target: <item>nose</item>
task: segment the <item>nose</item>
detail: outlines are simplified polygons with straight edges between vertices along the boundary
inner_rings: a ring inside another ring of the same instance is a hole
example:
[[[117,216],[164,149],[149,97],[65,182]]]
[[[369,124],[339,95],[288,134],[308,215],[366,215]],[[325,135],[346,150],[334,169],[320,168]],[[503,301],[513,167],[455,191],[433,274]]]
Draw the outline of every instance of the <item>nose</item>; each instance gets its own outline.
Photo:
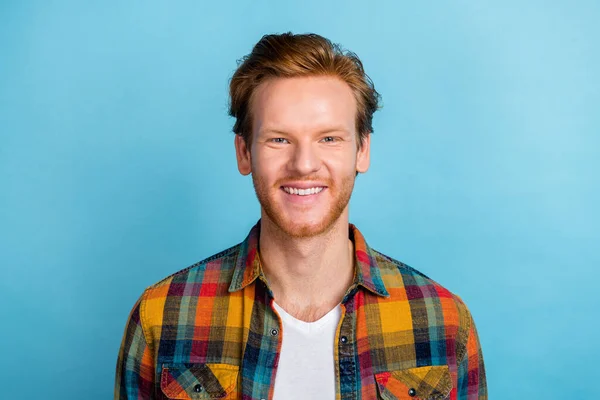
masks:
[[[312,143],[296,143],[293,149],[293,153],[290,159],[289,168],[296,174],[301,175],[309,175],[317,171],[320,167],[321,161],[318,153],[318,149],[314,147]]]

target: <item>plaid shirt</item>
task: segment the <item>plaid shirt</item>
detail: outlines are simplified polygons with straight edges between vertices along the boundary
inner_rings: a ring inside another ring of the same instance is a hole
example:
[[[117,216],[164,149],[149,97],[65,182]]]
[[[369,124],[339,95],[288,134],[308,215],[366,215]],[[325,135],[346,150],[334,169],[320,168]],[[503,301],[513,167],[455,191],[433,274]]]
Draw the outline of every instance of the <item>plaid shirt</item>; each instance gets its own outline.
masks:
[[[272,306],[273,297],[262,271],[258,253],[260,220],[242,243],[182,270],[146,289],[131,311],[119,353],[116,374],[115,399],[271,399],[282,342],[282,324]],[[342,314],[335,338],[336,399],[488,399],[483,358],[475,326],[470,313],[461,299],[418,271],[370,248],[357,228],[350,224],[349,235],[355,246],[355,278],[342,300]]]

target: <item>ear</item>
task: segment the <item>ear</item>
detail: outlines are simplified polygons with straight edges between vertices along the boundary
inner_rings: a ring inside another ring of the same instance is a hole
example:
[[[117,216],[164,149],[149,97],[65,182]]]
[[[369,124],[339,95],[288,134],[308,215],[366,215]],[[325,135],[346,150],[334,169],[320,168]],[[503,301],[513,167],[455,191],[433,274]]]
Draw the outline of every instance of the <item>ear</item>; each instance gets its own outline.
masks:
[[[362,140],[362,146],[358,150],[357,154],[356,171],[359,173],[364,173],[368,170],[370,163],[370,143],[371,133],[368,133]]]
[[[244,139],[241,135],[235,134],[235,141],[234,141],[236,152],[237,163],[239,172],[244,176],[248,175],[252,172],[251,167],[251,158],[250,149],[248,148]]]

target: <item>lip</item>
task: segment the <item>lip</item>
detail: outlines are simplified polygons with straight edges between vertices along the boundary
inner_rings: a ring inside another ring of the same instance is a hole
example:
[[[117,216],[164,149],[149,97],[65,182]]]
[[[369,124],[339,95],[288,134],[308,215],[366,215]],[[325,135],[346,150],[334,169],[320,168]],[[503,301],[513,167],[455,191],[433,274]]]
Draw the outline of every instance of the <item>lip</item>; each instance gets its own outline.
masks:
[[[282,186],[281,190],[287,202],[294,204],[301,205],[312,205],[317,203],[327,189],[326,187],[318,193],[310,195],[303,196],[290,194],[285,191]],[[307,188],[314,187],[316,186],[307,186]]]
[[[281,188],[286,187],[298,189],[307,189],[316,187],[320,187],[327,188],[327,185],[322,184],[317,182],[312,183],[310,182],[302,182],[297,183],[289,182],[290,183],[285,183],[281,185]]]

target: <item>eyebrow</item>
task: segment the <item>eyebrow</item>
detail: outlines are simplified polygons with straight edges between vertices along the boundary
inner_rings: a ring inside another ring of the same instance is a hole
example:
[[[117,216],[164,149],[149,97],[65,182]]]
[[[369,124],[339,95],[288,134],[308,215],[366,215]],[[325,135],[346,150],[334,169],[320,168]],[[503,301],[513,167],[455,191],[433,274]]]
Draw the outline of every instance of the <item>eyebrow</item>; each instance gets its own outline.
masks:
[[[329,127],[331,128],[327,128],[317,131],[316,134],[320,135],[324,134],[337,132],[341,132],[349,134],[350,133],[346,128],[340,127]],[[276,129],[272,129],[268,128],[269,129],[263,129],[259,131],[259,134],[277,134],[286,135],[290,134],[288,132]]]

